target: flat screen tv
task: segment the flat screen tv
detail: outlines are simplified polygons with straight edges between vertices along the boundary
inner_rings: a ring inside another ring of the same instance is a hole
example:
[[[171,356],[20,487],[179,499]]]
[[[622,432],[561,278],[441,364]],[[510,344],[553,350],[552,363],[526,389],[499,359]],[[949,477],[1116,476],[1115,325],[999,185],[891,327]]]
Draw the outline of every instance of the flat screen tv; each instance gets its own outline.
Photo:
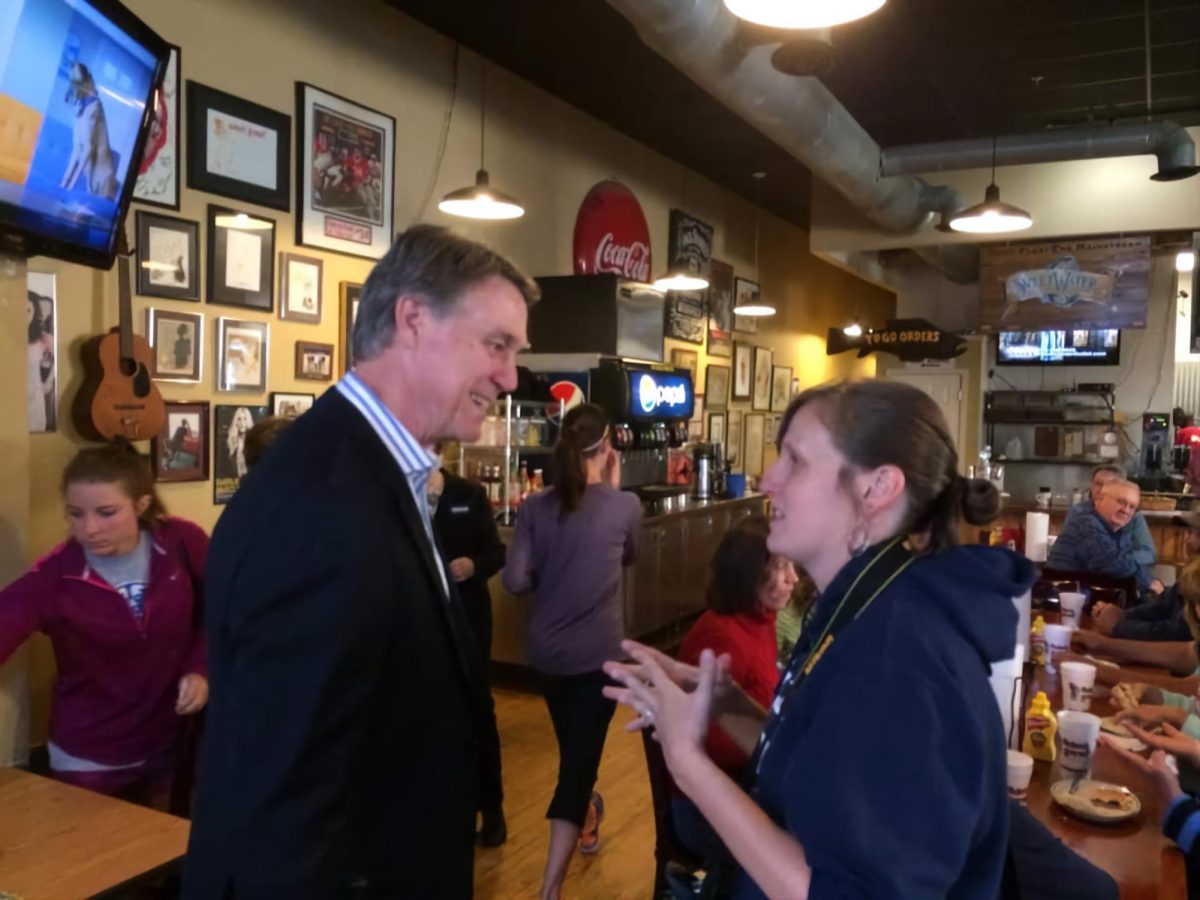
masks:
[[[1120,360],[1120,331],[1116,329],[1088,330],[1084,329],[1068,329],[1031,332],[1003,332],[997,335],[997,364],[1002,365],[1067,365],[1074,366],[1117,365]]]
[[[162,82],[170,50],[166,43],[116,0],[3,0],[0,4],[0,250],[24,256],[43,254],[102,268],[112,266],[119,232],[131,197],[150,120],[154,94]]]

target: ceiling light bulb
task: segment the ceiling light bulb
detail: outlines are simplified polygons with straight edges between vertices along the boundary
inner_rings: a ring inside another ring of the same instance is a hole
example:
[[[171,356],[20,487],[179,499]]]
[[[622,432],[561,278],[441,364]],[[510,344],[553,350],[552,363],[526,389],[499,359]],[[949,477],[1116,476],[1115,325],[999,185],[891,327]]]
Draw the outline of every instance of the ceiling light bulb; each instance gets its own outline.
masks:
[[[998,186],[993,182],[987,189],[984,202],[968,208],[952,216],[949,222],[950,229],[958,232],[974,234],[1000,234],[1028,229],[1033,223],[1031,215],[1023,209],[1001,201]]]
[[[693,291],[706,289],[709,285],[708,279],[682,270],[672,270],[655,280],[654,285],[655,289],[662,291]]]
[[[1177,255],[1175,265],[1176,271],[1180,273],[1190,273],[1195,269],[1196,259],[1196,254],[1192,251],[1182,251]]]
[[[477,173],[475,185],[450,192],[440,202],[438,207],[442,212],[459,217],[492,220],[505,220],[519,218],[524,215],[524,209],[519,201],[490,187],[487,170],[481,169]]]
[[[735,15],[750,22],[770,27],[786,29],[819,29],[841,24],[862,18],[875,12],[885,4],[886,0],[724,0],[726,7]]]
[[[862,336],[863,330],[860,324],[857,321],[843,328],[843,332],[844,336],[857,338]]]
[[[270,230],[274,224],[268,220],[260,219],[250,216],[245,213],[237,213],[235,214],[219,214],[215,216],[215,225],[219,228],[234,229],[246,231],[255,230]]]
[[[755,303],[742,306],[738,306],[734,308],[734,314],[749,317],[766,317],[775,315],[777,311],[773,306],[763,303],[761,300]]]

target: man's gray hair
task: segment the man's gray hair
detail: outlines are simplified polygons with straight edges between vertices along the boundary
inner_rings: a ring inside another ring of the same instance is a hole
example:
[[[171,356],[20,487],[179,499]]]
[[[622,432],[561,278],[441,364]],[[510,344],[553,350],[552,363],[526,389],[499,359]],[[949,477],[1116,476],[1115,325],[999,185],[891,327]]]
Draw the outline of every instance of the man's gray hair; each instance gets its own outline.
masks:
[[[1110,492],[1114,489],[1132,488],[1140,493],[1141,489],[1139,485],[1134,482],[1123,477],[1117,477],[1106,483],[1101,490],[1101,494]]]
[[[1091,477],[1093,479],[1098,475],[1105,472],[1110,473],[1118,477],[1124,479],[1126,475],[1125,469],[1118,464],[1112,463],[1103,463],[1092,468]]]
[[[423,224],[411,227],[398,235],[385,257],[376,264],[364,285],[354,325],[352,340],[354,360],[374,359],[391,346],[395,336],[395,305],[401,296],[417,297],[441,317],[451,312],[462,294],[473,285],[491,277],[500,277],[510,282],[530,306],[540,297],[540,289],[534,281],[512,262],[479,242],[467,239],[439,226]]]

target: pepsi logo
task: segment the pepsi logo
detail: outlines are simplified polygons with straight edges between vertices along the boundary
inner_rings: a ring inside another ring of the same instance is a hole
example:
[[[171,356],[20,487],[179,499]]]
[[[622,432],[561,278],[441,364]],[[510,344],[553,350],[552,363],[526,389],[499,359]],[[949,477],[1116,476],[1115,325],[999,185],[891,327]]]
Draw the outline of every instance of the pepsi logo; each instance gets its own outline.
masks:
[[[687,403],[687,392],[682,384],[668,385],[659,384],[650,374],[641,374],[638,384],[638,398],[642,409],[646,414],[651,414],[660,406],[679,406]]]
[[[564,415],[568,411],[585,402],[584,391],[575,382],[563,380],[553,383],[550,388],[550,392],[553,399],[561,403],[561,414]],[[560,417],[560,413],[554,410],[551,414],[551,420],[557,421]]]

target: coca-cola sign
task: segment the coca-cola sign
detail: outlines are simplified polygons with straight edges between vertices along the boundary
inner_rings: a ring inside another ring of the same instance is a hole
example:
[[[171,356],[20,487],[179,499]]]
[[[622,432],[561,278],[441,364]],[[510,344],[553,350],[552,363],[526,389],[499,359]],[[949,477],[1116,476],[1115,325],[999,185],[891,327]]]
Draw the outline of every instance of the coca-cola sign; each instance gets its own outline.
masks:
[[[614,273],[641,282],[649,281],[652,269],[649,229],[643,212],[635,196],[626,186],[614,181],[603,181],[593,186],[581,203],[574,230],[574,270],[576,274]]]

